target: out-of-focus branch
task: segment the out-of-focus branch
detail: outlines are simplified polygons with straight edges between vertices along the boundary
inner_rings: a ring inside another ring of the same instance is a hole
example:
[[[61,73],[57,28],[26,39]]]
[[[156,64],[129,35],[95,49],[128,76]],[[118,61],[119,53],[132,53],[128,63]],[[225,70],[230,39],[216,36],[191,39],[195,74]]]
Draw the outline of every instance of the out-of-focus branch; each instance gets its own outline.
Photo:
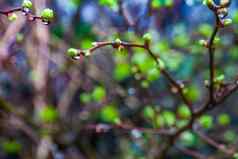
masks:
[[[155,55],[150,48],[148,43],[140,44],[124,42],[119,40],[118,41],[116,40],[117,41],[107,42],[96,42],[92,44],[95,45],[91,48],[85,51],[81,50],[77,50],[77,53],[71,58],[75,59],[79,59],[80,57],[92,55],[91,54],[98,49],[108,46],[112,46],[112,47],[117,49],[124,48],[140,48],[145,50],[151,58],[155,61],[157,65],[157,70],[158,68],[170,84],[171,86],[176,88],[176,93],[178,93],[184,102],[189,108],[191,112],[193,112],[192,108],[192,104],[186,97],[183,91],[184,85],[184,84],[177,82],[178,81],[174,79],[166,69],[163,62],[160,58],[160,57]]]
[[[217,143],[217,142],[205,134],[200,131],[201,130],[196,130],[195,133],[204,141],[215,148],[222,152],[231,157],[235,154],[235,150],[234,149],[230,149],[226,148],[226,145]]]
[[[196,151],[190,149],[178,147],[177,145],[176,149],[177,149],[186,155],[190,156],[197,159],[205,159],[208,157],[206,157],[200,153]]]
[[[113,129],[118,130],[119,130],[123,131],[127,133],[131,133],[131,131],[136,130],[143,133],[157,134],[162,135],[168,136],[169,135],[173,132],[172,131],[168,129],[161,129],[149,128],[139,127],[132,125],[130,125],[125,123],[121,123],[119,124],[112,125],[106,124],[90,124],[85,127],[86,130],[96,130],[97,133],[103,133]]]

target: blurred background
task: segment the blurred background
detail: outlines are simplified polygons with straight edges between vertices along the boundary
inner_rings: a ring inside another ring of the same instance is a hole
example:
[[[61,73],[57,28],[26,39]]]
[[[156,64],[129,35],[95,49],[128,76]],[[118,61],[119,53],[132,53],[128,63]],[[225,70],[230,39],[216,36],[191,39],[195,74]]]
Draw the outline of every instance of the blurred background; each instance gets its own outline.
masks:
[[[33,12],[38,16],[41,10],[47,7],[52,8],[55,13],[55,19],[50,25],[44,25],[41,21],[28,22],[21,12],[13,23],[5,16],[0,16],[0,141],[0,158],[39,159],[155,159],[166,141],[164,137],[155,133],[140,130],[139,128],[155,128],[180,127],[187,123],[186,117],[189,113],[185,106],[176,94],[171,93],[171,88],[155,67],[154,62],[142,49],[128,49],[121,52],[110,47],[106,47],[98,50],[91,56],[75,61],[68,57],[66,53],[68,48],[72,47],[76,48],[89,49],[94,41],[112,41],[117,38],[126,41],[143,44],[142,36],[146,33],[150,33],[153,39],[151,49],[165,61],[166,67],[173,77],[186,84],[186,97],[199,106],[208,95],[204,82],[209,76],[207,50],[198,44],[199,39],[207,39],[211,34],[214,21],[214,17],[207,7],[202,4],[202,0],[32,0],[34,7]],[[237,98],[237,92],[220,107],[209,112],[202,117],[205,122],[200,130],[217,141],[233,149],[237,149],[237,123],[238,119]],[[229,10],[229,16],[233,21],[233,25],[221,30],[216,45],[216,54],[217,76],[224,76],[227,83],[237,77],[238,44],[238,1],[233,0]],[[205,142],[194,131],[185,131],[168,154],[168,158],[185,159],[193,158],[181,151],[181,149],[188,148],[197,151],[207,158],[221,159],[230,158]],[[21,6],[22,0],[0,0],[0,11]],[[127,129],[113,128],[118,123],[128,125]]]

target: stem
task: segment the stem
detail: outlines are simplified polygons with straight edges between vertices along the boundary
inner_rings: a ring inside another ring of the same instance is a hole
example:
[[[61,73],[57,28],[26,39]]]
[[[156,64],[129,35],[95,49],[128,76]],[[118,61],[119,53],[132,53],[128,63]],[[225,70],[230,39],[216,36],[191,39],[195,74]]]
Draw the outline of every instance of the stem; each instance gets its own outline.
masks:
[[[211,104],[214,104],[214,87],[215,71],[215,59],[214,52],[215,54],[214,42],[216,35],[219,29],[219,21],[220,21],[218,16],[216,14],[216,23],[212,34],[208,42],[208,46],[209,58],[209,62],[210,78],[210,83],[209,92],[210,100]]]

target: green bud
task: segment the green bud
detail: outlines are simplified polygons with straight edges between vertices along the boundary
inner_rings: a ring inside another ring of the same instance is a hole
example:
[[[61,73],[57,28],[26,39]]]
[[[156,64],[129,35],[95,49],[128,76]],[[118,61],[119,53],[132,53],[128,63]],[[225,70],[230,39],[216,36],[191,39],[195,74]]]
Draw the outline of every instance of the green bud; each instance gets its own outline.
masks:
[[[232,24],[232,19],[225,19],[223,22],[224,27],[225,26],[228,26]]]
[[[203,4],[207,6],[209,9],[214,10],[216,9],[216,5],[213,0],[203,0]]]
[[[78,56],[78,50],[74,48],[69,48],[67,51],[67,55],[71,57],[71,58],[75,58],[73,57]]]
[[[146,42],[151,42],[152,41],[152,37],[151,37],[150,33],[147,33],[143,35],[143,40]]]
[[[121,44],[122,41],[118,38],[115,40],[116,45],[117,44]]]
[[[219,44],[221,40],[220,38],[216,36],[214,39],[214,44]]]
[[[231,3],[231,0],[220,0],[220,5],[225,8],[225,7],[229,7]]]
[[[8,15],[8,19],[11,21],[15,21],[17,19],[17,15],[14,13]]]
[[[52,9],[47,8],[45,9],[41,12],[41,16],[42,20],[47,22],[51,21],[54,17],[54,13]]]
[[[115,48],[119,49],[119,48],[121,45],[122,41],[118,38],[114,41],[113,48]]]
[[[207,47],[207,45],[208,45],[206,40],[201,39],[200,41],[199,39],[199,44],[202,46]]]
[[[23,8],[32,9],[33,7],[33,5],[31,1],[29,0],[23,0],[22,5]]]

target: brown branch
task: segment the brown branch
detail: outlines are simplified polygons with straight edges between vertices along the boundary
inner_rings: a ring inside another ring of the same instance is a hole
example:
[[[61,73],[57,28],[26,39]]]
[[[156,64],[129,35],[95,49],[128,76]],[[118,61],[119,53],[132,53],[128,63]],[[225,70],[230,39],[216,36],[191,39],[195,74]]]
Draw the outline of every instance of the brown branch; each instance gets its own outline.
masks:
[[[206,159],[207,157],[196,151],[190,149],[178,147],[175,148],[180,151],[186,155],[190,156],[197,159]]]
[[[216,18],[216,24],[215,24],[213,32],[208,42],[208,46],[206,47],[208,47],[209,57],[209,62],[210,78],[210,85],[209,89],[210,90],[209,92],[211,105],[212,104],[214,103],[214,87],[215,71],[215,63],[214,54],[215,50],[214,45],[214,41],[217,33],[220,27],[219,23],[220,21],[220,20],[217,14],[215,14]]]
[[[227,155],[231,157],[235,154],[235,151],[232,149],[230,149],[226,148],[226,145],[217,143],[216,141],[211,138],[200,131],[198,130],[196,130],[195,133],[204,141],[215,148]]]
[[[146,133],[154,134],[163,135],[167,136],[171,134],[172,131],[168,129],[158,129],[152,128],[136,127],[136,126],[123,123],[114,125],[104,124],[90,124],[85,127],[86,130],[96,130],[97,133],[101,133],[108,132],[108,131],[113,129],[116,130],[122,130],[128,133],[129,132],[134,131],[132,130],[137,130],[141,132]]]
[[[93,47],[88,49],[87,52],[89,52],[91,54],[98,49],[108,46],[112,46],[114,48],[121,48],[119,47],[126,48],[140,48],[145,50],[151,58],[155,61],[158,66],[160,65],[160,61],[159,63],[160,56],[154,54],[150,48],[148,43],[140,44],[124,42],[124,41],[117,42],[115,41],[111,42],[110,41],[106,42],[96,42],[92,44],[94,45]],[[178,83],[169,73],[165,68],[161,68],[157,67],[159,70],[164,76],[170,84],[172,86],[176,88],[177,92],[180,96],[184,102],[189,108],[191,112],[193,112],[192,103],[188,100],[183,92],[183,84]],[[82,50],[78,50],[78,56],[82,56],[86,53]]]
[[[49,24],[49,22],[44,22],[44,21],[41,16],[38,16],[34,14],[29,10],[24,9],[26,8],[20,7],[16,7],[18,8],[15,8],[7,10],[0,10],[0,14],[5,15],[3,16],[8,16],[14,13],[18,12],[22,12],[25,17],[26,17],[28,21],[32,21],[41,20],[43,22],[45,23],[43,24]]]

